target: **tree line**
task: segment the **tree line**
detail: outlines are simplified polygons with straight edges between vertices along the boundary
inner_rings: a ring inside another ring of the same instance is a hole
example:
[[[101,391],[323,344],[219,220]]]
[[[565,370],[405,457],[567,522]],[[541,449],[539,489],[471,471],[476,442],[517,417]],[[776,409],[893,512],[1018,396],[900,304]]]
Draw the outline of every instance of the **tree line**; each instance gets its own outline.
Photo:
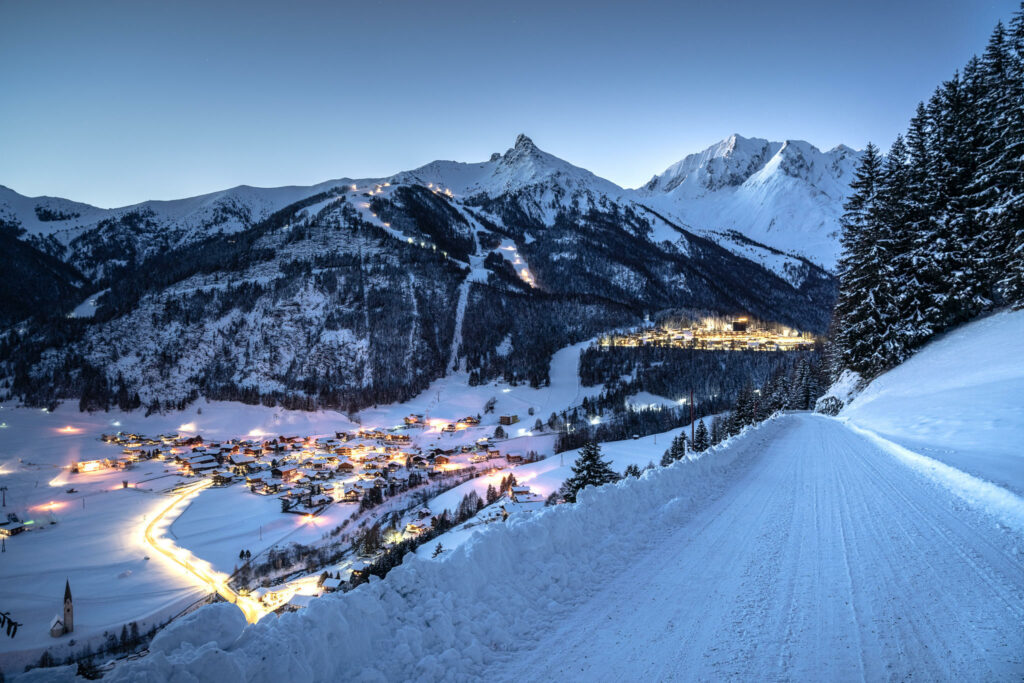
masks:
[[[834,313],[830,354],[834,371],[850,368],[868,380],[905,360],[934,335],[999,307],[1024,307],[1024,3],[1007,25],[997,23],[982,57],[973,57],[959,72],[936,88],[929,100],[919,104],[905,135],[899,135],[886,155],[870,143],[858,167],[841,223],[843,254],[839,266],[840,290]]]

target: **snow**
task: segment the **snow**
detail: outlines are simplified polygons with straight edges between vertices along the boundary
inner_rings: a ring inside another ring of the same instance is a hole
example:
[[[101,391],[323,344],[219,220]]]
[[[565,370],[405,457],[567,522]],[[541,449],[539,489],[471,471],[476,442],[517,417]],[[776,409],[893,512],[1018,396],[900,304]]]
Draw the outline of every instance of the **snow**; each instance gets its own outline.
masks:
[[[486,526],[460,546],[436,559],[411,555],[383,581],[373,580],[351,592],[314,599],[305,610],[248,626],[227,649],[185,647],[169,654],[158,652],[114,668],[110,681],[219,679],[224,680],[458,680],[481,677],[497,681],[552,679],[839,679],[1015,679],[1024,671],[1024,574],[1019,557],[1021,537],[973,508],[957,504],[953,495],[836,420],[805,413],[776,418],[695,460],[687,460],[599,489],[583,490],[577,504],[558,506]]]
[[[425,185],[430,184],[451,190],[456,197],[467,197],[484,194],[491,197],[547,182],[554,178],[571,193],[576,190],[588,190],[611,196],[619,196],[623,188],[537,148],[531,140],[524,135],[519,135],[513,147],[489,161],[477,163],[464,163],[452,161],[436,161],[416,169],[398,174],[391,178],[392,182],[414,182]]]
[[[840,416],[912,451],[1008,489],[1018,496],[1024,496],[1024,455],[1019,445],[1024,416],[1024,311],[998,313],[965,325],[934,340],[906,362],[874,380],[841,412]]]
[[[579,403],[584,393],[578,378],[579,353],[595,340],[588,340],[561,349],[553,355],[549,370],[550,386],[534,389],[525,384],[514,386],[499,381],[473,387],[468,386],[468,373],[459,370],[435,381],[419,395],[403,403],[378,406],[360,411],[358,418],[363,424],[388,426],[401,424],[403,418],[411,413],[423,414],[429,418],[444,419],[451,423],[465,416],[481,414],[484,425],[495,427],[501,414],[517,414],[522,423],[515,428],[531,429],[536,418],[546,420],[551,413]],[[497,400],[493,414],[483,415],[485,405],[491,397]],[[590,393],[599,392],[600,388],[589,388]],[[529,416],[529,408],[534,408],[535,416]]]
[[[220,603],[208,606],[201,615],[197,612],[193,612],[173,622],[167,627],[158,632],[148,647],[151,652],[169,654],[187,644],[198,646],[213,642],[219,649],[225,649],[235,642],[246,624],[245,618],[237,607],[229,603]]]
[[[642,391],[626,397],[626,403],[629,408],[633,410],[656,408],[676,408],[680,405],[679,401],[645,391]]]
[[[835,269],[840,249],[838,234],[842,207],[860,153],[843,146],[824,152],[803,141],[770,142],[766,140],[733,135],[699,153],[689,155],[628,196],[684,225],[705,233],[717,241],[714,231],[735,230],[755,241],[786,253],[798,254],[829,270]],[[735,244],[726,239],[722,246],[735,250]],[[778,272],[779,263],[765,263]]]
[[[222,439],[258,434],[329,434],[354,426],[343,414],[326,411],[312,413],[215,402],[177,413],[144,417],[143,412],[78,413],[76,405],[66,403],[52,413],[35,409],[0,407],[0,482],[7,487],[5,511],[35,522],[32,530],[5,540],[0,603],[22,625],[16,638],[0,638],[0,668],[7,671],[37,660],[42,647],[61,657],[73,638],[78,649],[91,642],[95,649],[106,631],[120,631],[122,625],[136,620],[142,631],[173,616],[208,593],[208,587],[194,580],[144,544],[142,531],[145,523],[172,500],[164,492],[184,481],[159,461],[142,462],[130,470],[71,475],[68,468],[74,461],[114,456],[119,450],[98,440],[99,434],[121,430],[153,435],[173,432]],[[242,542],[254,552],[280,538],[305,542],[319,538],[339,514],[351,513],[351,505],[335,505],[309,525],[293,530],[300,517],[279,514],[279,501],[252,495],[239,486],[207,491],[192,500],[184,516],[170,527],[181,534],[180,544],[224,573],[230,573]],[[73,635],[54,640],[48,633],[49,620],[62,608],[65,579],[70,582],[75,608],[75,629]],[[198,529],[211,520],[219,520],[219,533],[198,534]],[[245,517],[226,519],[225,510],[245,510]],[[258,541],[260,523],[265,523],[262,546]]]
[[[69,313],[69,317],[80,318],[90,318],[94,316],[98,306],[98,299],[108,292],[110,289],[105,289],[90,296]]]

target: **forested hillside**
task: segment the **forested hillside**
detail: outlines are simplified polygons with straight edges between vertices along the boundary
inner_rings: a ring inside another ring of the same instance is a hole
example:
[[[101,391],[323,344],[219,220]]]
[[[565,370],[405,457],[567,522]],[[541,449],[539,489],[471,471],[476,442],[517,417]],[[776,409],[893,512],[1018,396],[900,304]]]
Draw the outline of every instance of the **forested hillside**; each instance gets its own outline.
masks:
[[[899,136],[886,155],[869,145],[857,170],[842,221],[844,254],[840,264],[840,293],[835,311],[833,361],[836,370],[851,369],[870,379],[902,362],[933,336],[998,307],[1024,307],[1024,7],[1006,25],[996,25],[983,56],[973,58],[919,106],[904,136]]]

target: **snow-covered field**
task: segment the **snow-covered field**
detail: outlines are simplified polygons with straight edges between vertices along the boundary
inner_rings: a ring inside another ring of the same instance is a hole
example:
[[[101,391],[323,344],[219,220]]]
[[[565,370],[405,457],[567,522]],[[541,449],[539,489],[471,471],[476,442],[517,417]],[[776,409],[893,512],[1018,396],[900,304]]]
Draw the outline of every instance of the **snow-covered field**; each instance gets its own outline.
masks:
[[[1024,422],[1024,311],[999,313],[963,326],[933,341],[908,361],[875,380],[842,411],[841,416],[913,451],[1010,490],[1018,496],[1024,496],[1024,452],[1020,446]]]

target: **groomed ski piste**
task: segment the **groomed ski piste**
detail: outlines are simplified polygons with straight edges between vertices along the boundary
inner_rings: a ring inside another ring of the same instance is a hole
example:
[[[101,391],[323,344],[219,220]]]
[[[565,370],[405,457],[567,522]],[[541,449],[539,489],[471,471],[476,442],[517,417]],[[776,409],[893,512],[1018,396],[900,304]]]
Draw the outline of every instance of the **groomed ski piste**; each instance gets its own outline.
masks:
[[[304,610],[246,626],[234,605],[212,605],[173,623],[154,640],[147,656],[117,665],[105,678],[116,681],[538,680],[795,679],[1019,680],[1024,673],[1024,510],[1013,468],[999,468],[1003,482],[990,481],[969,467],[971,450],[985,451],[984,443],[1015,444],[1024,423],[1017,403],[988,420],[989,396],[1020,396],[1024,381],[1013,360],[1020,358],[1024,312],[992,315],[945,336],[864,390],[836,419],[812,414],[782,414],[701,455],[580,495],[579,501],[483,526],[462,544],[438,557],[410,556],[384,579],[315,600]],[[921,451],[941,448],[923,427],[914,429],[914,451],[898,426],[928,425],[932,419],[923,378],[937,377],[958,396],[957,413],[965,431],[958,454],[942,462]],[[865,409],[886,402],[900,412],[883,436]],[[652,460],[661,454],[646,442],[631,442]],[[954,352],[961,360],[957,366],[932,368]],[[626,443],[604,445],[608,451],[629,449]],[[57,681],[62,671],[37,673]]]

